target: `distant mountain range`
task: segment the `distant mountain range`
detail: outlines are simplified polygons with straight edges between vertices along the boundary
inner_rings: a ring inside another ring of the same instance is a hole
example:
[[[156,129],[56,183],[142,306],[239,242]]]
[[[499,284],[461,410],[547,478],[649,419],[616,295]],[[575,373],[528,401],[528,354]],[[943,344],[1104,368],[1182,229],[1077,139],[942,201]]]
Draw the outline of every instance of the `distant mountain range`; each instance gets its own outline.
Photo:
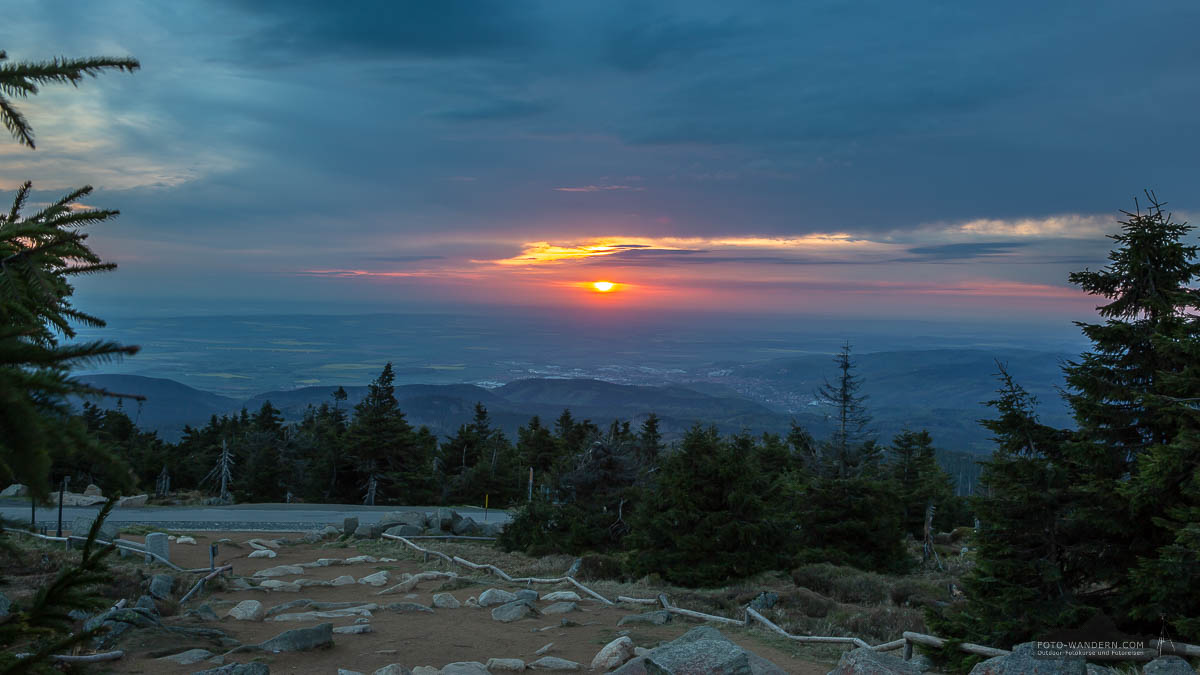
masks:
[[[495,424],[511,436],[535,414],[549,424],[567,407],[576,418],[589,419],[603,427],[616,418],[639,424],[651,411],[659,415],[667,438],[677,437],[695,423],[714,424],[725,433],[741,431],[786,433],[794,419],[820,439],[831,431],[824,409],[812,404],[812,394],[833,372],[829,356],[806,356],[719,367],[700,381],[659,386],[617,384],[594,379],[523,379],[493,389],[467,384],[412,384],[396,386],[396,395],[410,422],[446,436],[471,419],[476,402],[486,405]],[[1040,398],[1040,412],[1045,423],[1068,427],[1070,419],[1055,390],[1063,381],[1058,367],[1067,354],[1008,349],[999,354],[988,350],[947,349],[856,354],[856,374],[862,377],[876,431],[884,442],[902,428],[929,429],[939,447],[976,453],[991,451],[987,433],[976,421],[990,413],[982,403],[994,397],[996,362],[998,356],[1022,385]],[[316,386],[264,393],[242,400],[202,391],[169,379],[99,374],[79,379],[114,392],[145,395],[145,403],[122,402],[124,409],[143,428],[155,430],[165,439],[177,440],[185,425],[202,426],[211,416],[257,410],[268,399],[290,421],[298,420],[308,406],[331,401],[335,386]],[[343,405],[351,407],[365,396],[365,386],[345,386],[349,399]],[[109,409],[119,404],[114,399],[99,402]]]

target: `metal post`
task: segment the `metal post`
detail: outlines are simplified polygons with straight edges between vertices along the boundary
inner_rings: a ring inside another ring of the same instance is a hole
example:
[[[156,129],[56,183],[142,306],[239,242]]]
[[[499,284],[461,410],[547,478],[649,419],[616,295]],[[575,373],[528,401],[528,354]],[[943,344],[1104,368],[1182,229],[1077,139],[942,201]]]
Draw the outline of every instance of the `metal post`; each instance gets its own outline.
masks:
[[[64,476],[60,489],[58,512],[57,537],[62,537],[63,531],[62,527],[63,519],[63,505],[65,489],[67,478]]]
[[[532,502],[533,482],[533,467],[530,467],[529,473],[528,490],[528,496],[527,500]]]
[[[215,571],[215,558],[217,554],[218,548],[218,543],[212,543],[209,548],[210,567],[210,571]]]

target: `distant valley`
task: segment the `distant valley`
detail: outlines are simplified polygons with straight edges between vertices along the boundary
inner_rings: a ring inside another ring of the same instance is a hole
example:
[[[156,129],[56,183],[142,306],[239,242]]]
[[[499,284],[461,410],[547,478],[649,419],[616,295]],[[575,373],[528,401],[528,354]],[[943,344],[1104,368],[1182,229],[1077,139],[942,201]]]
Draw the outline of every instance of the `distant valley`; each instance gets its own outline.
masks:
[[[410,422],[446,436],[470,419],[476,402],[486,405],[495,423],[511,436],[535,414],[548,423],[568,407],[577,418],[587,418],[602,426],[616,419],[640,422],[650,411],[660,416],[667,438],[676,437],[695,423],[714,424],[724,432],[785,433],[794,419],[820,439],[831,431],[823,409],[815,404],[813,394],[826,377],[832,377],[832,363],[827,355],[772,359],[752,364],[714,363],[703,372],[674,372],[672,382],[657,385],[613,383],[592,377],[525,378],[501,384],[403,384],[396,386],[397,397]],[[1047,423],[1065,426],[1071,424],[1054,388],[1062,383],[1058,365],[1068,354],[1018,350],[939,350],[875,352],[855,356],[877,432],[883,442],[904,427],[929,430],[940,448],[983,454],[991,450],[986,431],[975,422],[989,413],[983,402],[993,397],[997,357],[1007,363],[1012,374],[1040,399],[1042,416]],[[207,392],[170,379],[120,374],[93,374],[80,379],[115,392],[146,396],[145,403],[102,401],[104,407],[122,406],[142,426],[169,440],[177,439],[185,425],[202,426],[210,416],[257,410],[268,400],[291,421],[299,419],[307,407],[331,402],[336,386],[325,385],[270,391],[243,398]],[[345,386],[349,399],[341,404],[351,408],[366,393],[364,384]]]

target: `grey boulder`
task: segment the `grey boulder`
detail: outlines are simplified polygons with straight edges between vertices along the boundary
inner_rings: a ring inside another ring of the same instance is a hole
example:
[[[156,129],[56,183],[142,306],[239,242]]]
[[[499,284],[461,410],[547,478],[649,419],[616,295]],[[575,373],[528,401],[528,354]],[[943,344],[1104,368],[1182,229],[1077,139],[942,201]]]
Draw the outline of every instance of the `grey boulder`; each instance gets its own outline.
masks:
[[[580,664],[569,660],[551,656],[546,656],[527,664],[527,669],[532,670],[563,671],[576,671],[584,669]]]
[[[1058,659],[1034,657],[1033,653],[1034,643],[1023,643],[1015,646],[1010,654],[991,658],[978,664],[970,671],[971,675],[1086,675],[1086,661],[1080,657]]]
[[[1147,663],[1143,668],[1143,675],[1194,675],[1197,671],[1191,667],[1186,660],[1178,656],[1172,655],[1161,656]]]
[[[166,599],[170,597],[172,589],[174,585],[175,579],[172,575],[164,574],[156,574],[151,579],[149,586],[149,594],[155,598],[162,599]]]
[[[205,649],[196,649],[192,649],[179,653],[159,658],[156,660],[170,662],[182,665],[191,665],[203,661],[212,657],[213,653]]]
[[[924,671],[914,663],[905,661],[894,655],[865,648],[859,648],[843,653],[836,667],[828,675],[921,675]]]
[[[324,623],[313,627],[288,630],[275,637],[261,643],[257,645],[259,649],[270,652],[287,652],[304,651],[332,646],[333,642],[332,623]]]
[[[505,604],[518,599],[517,595],[513,593],[499,589],[489,588],[482,592],[477,600],[480,607],[486,607]]]
[[[628,662],[613,673],[623,675],[639,675],[646,673],[676,675],[690,675],[694,673],[721,673],[725,675],[786,675],[785,671],[769,661],[735,644],[714,628],[702,626],[693,629],[676,639]]]
[[[529,600],[519,599],[494,608],[491,613],[492,619],[501,622],[507,623],[519,620],[539,613]]]
[[[670,622],[672,616],[670,612],[666,610],[658,610],[656,611],[633,615],[628,615],[619,620],[617,625],[620,626],[632,624],[639,624],[662,625]]]

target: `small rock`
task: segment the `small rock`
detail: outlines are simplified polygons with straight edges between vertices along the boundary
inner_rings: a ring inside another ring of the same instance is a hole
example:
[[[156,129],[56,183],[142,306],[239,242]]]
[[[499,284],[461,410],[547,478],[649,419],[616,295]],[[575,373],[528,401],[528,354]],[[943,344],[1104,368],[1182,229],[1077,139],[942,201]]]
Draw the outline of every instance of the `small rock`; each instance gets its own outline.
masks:
[[[554,645],[553,641],[552,643],[548,643],[534,652],[534,656],[540,656],[546,654]]]
[[[578,594],[573,591],[557,591],[542,595],[540,599],[545,602],[558,602],[562,601],[569,602],[579,602],[583,599]]]
[[[525,663],[520,659],[506,658],[508,659],[496,658],[490,658],[486,664],[486,668],[490,673],[505,672],[521,672],[525,670]]]
[[[371,675],[414,675],[414,672],[396,663],[387,665],[376,670]]]
[[[358,671],[349,670],[349,669],[338,668],[337,675],[366,675]]]
[[[619,626],[631,624],[641,624],[662,625],[671,622],[672,616],[670,612],[666,610],[659,610],[640,614],[632,615],[628,615],[619,620],[617,624]]]
[[[344,560],[342,564],[350,564],[375,563],[379,561],[375,557],[368,555],[359,555]]]
[[[455,596],[449,593],[440,593],[433,595],[432,600],[433,606],[437,608],[452,609],[458,609],[461,605]]]
[[[604,672],[617,668],[634,657],[635,646],[631,638],[624,636],[612,641],[606,645],[596,654],[591,663],[591,669]]]
[[[285,652],[304,651],[319,648],[329,647],[333,644],[331,623],[324,623],[313,627],[288,630],[275,637],[263,642],[257,646],[261,649],[268,652]]]
[[[440,671],[440,675],[489,675],[487,668],[482,663],[471,661],[473,662],[457,662],[445,665]]]
[[[355,533],[359,526],[359,521],[357,517],[345,517],[343,523],[342,533],[346,535],[351,535]]]
[[[480,530],[478,523],[469,517],[465,517],[452,524],[451,532],[456,535],[461,536],[470,536],[477,535]]]
[[[478,608],[479,606],[478,602],[475,596],[471,596],[466,600],[464,604],[468,607]]]
[[[527,665],[529,670],[569,671],[577,671],[582,669],[581,665],[575,662],[560,658],[551,656],[545,656]]]
[[[358,579],[357,583],[378,587],[387,584],[389,578],[389,574],[386,569]]]
[[[28,488],[22,484],[12,484],[0,491],[0,497],[9,497],[16,498],[28,496]]]
[[[516,594],[496,588],[489,588],[479,595],[478,602],[479,607],[486,607],[507,604],[519,598]]]
[[[373,632],[373,630],[369,623],[367,624],[358,624],[333,628],[333,632],[337,634],[365,634]]]
[[[529,616],[538,614],[538,612],[528,600],[520,599],[494,608],[491,613],[492,619],[498,621],[507,623],[519,620]]]
[[[184,544],[195,545],[196,541],[193,537],[189,536],[181,536],[176,539],[176,544]]]
[[[422,527],[406,524],[390,526],[384,533],[395,536],[407,537],[420,535],[423,531]]]
[[[156,613],[158,612],[156,603],[152,597],[148,595],[141,595],[134,606],[140,608],[149,610]]]
[[[431,613],[434,611],[427,606],[413,602],[399,602],[386,605],[385,609],[401,613],[426,612]]]
[[[333,586],[339,586],[352,585],[356,583],[356,581],[354,577],[350,575],[344,575],[337,577],[329,583]]]
[[[85,496],[92,497],[102,497],[103,494],[100,488],[94,484],[89,484],[85,489],[83,493]]]
[[[219,618],[211,606],[207,604],[203,604],[196,608],[186,610],[184,615],[196,618],[202,621],[217,621]]]
[[[260,582],[259,587],[274,592],[299,592],[302,587],[298,584],[293,582],[289,582],[273,579],[268,579]]]
[[[437,668],[429,666],[417,666],[412,669],[412,675],[440,675],[441,671]]]
[[[243,600],[233,607],[227,612],[227,616],[236,620],[247,621],[262,621],[266,615],[266,611],[262,603],[256,600]]]
[[[515,595],[518,599],[524,599],[532,601],[537,601],[539,597],[537,592],[531,589],[523,589],[516,592]]]
[[[541,610],[543,614],[551,615],[556,614],[561,614],[578,611],[578,607],[576,603],[572,602],[556,602],[546,607]]]
[[[255,572],[253,576],[259,578],[269,578],[293,575],[299,575],[304,573],[304,568],[294,565],[280,565],[274,567],[268,568]]]
[[[268,549],[257,549],[250,553],[247,557],[250,558],[275,558],[277,555],[275,551]]]
[[[203,661],[212,657],[213,653],[204,649],[191,649],[186,651],[176,654],[159,658],[158,661],[165,661],[183,665],[191,665]]]
[[[149,586],[149,594],[154,597],[160,599],[166,599],[170,597],[172,589],[174,585],[175,579],[172,575],[164,574],[156,574],[151,579]]]

